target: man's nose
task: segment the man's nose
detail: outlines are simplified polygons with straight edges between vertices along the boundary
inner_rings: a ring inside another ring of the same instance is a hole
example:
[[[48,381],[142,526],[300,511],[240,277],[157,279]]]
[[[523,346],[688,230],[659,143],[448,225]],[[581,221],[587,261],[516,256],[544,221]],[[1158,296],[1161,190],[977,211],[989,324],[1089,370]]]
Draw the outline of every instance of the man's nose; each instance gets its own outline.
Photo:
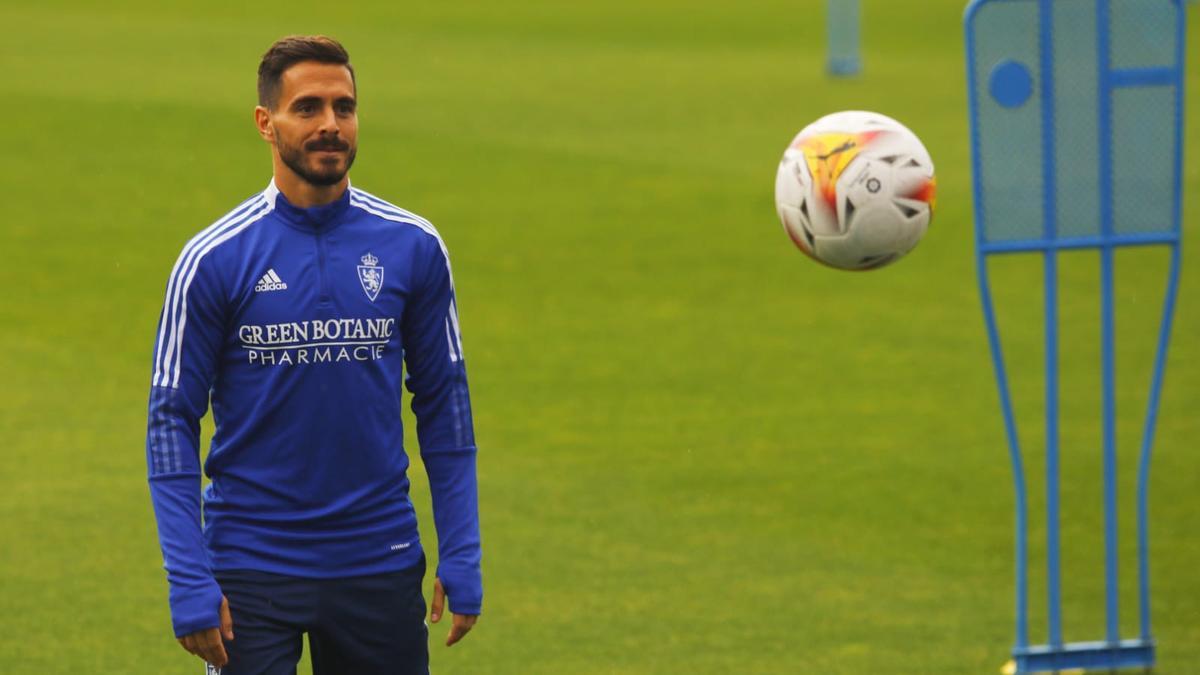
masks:
[[[339,130],[337,123],[337,117],[335,112],[331,106],[325,108],[322,113],[319,120],[319,131],[323,134],[337,134]]]

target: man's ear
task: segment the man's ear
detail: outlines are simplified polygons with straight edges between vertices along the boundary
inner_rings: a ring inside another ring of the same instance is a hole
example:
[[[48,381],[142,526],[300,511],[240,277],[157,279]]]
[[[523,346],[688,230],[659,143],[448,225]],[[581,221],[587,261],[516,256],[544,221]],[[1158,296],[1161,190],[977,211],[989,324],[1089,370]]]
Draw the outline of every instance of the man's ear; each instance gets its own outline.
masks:
[[[269,110],[265,107],[260,105],[255,108],[254,113],[256,126],[259,134],[266,142],[274,143],[274,134]]]

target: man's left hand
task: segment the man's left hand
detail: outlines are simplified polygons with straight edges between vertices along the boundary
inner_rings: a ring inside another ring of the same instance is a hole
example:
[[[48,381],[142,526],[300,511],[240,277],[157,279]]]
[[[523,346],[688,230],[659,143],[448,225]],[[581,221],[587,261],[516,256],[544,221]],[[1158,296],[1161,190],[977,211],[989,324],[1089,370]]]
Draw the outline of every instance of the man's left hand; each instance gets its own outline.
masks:
[[[452,612],[452,625],[447,638],[446,646],[451,646],[460,640],[468,633],[478,620],[478,615],[457,614]],[[445,605],[445,592],[439,577],[435,579],[430,618],[433,623],[439,622],[442,616]]]

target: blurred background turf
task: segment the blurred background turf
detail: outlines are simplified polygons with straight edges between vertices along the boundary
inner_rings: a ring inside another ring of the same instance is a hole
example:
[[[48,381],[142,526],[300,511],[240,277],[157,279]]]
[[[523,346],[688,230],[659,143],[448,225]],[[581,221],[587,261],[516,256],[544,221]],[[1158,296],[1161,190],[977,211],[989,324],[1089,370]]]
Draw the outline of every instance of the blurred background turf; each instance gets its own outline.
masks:
[[[1,2],[5,145],[0,252],[0,673],[201,672],[171,638],[165,585],[144,476],[143,434],[152,336],[169,267],[186,239],[269,180],[268,152],[251,128],[255,67],[266,46],[283,34],[324,32],[345,41],[359,74],[362,130],[354,183],[434,220],[453,252],[476,413],[487,596],[483,621],[461,646],[441,648],[444,626],[433,629],[433,667],[441,673],[995,673],[1013,642],[1012,482],[975,286],[960,1],[864,2],[863,76],[844,82],[824,77],[823,2],[596,2],[318,4]],[[906,259],[881,271],[854,275],[817,267],[794,250],[776,221],[771,193],[777,157],[797,130],[823,113],[845,108],[874,109],[900,119],[924,139],[939,169],[939,210],[926,240]],[[1200,273],[1187,252],[1160,420],[1151,489],[1153,616],[1163,674],[1194,673],[1200,660],[1200,455]],[[1070,640],[1098,639],[1103,629],[1098,441],[1096,257],[1064,255],[1064,628]],[[1161,251],[1119,255],[1121,500],[1132,515],[1132,477],[1165,270]],[[994,269],[1030,468],[1040,466],[1040,270],[1035,260],[1006,259]],[[1190,67],[1185,239],[1199,235],[1198,64]],[[1131,517],[1122,521],[1123,630],[1136,631]],[[434,549],[427,490],[417,464],[413,490],[430,550]],[[1032,637],[1044,640],[1043,587],[1034,577]],[[1040,515],[1041,482],[1031,474],[1033,521]],[[1194,15],[1187,30],[1192,55],[1200,37]],[[1037,530],[1030,542],[1035,565],[1042,554]]]

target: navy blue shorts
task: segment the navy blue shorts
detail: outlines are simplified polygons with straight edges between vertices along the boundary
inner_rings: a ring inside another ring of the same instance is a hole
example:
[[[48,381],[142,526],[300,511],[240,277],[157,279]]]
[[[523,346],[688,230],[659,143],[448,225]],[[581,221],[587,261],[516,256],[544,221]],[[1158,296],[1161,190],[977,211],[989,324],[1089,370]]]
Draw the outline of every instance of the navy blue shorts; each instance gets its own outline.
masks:
[[[294,675],[302,652],[302,635],[308,633],[314,675],[428,675],[428,630],[425,620],[426,607],[421,588],[426,566],[423,558],[419,564],[401,572],[339,579],[308,579],[251,571],[218,572],[217,580],[230,605],[235,639],[225,644],[230,661],[219,671],[221,675]]]

